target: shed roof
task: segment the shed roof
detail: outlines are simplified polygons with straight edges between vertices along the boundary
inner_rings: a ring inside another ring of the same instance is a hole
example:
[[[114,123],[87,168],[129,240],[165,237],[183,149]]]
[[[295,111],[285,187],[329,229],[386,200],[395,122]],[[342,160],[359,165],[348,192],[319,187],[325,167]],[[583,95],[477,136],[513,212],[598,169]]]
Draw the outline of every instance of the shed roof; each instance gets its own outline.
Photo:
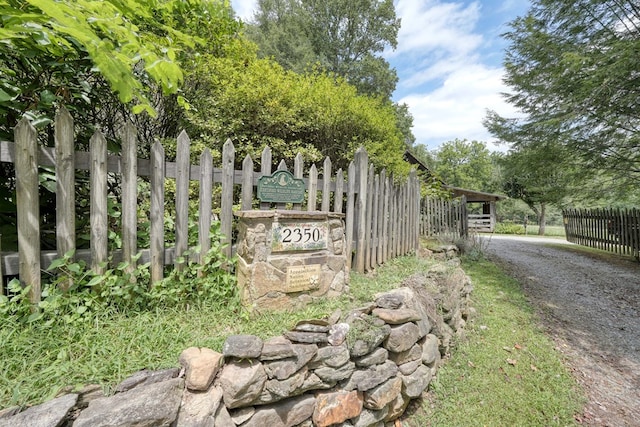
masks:
[[[509,198],[504,195],[482,192],[445,185],[444,187],[452,192],[453,197],[457,197],[466,196],[467,202],[486,202],[503,200]]]
[[[467,202],[486,202],[503,200],[508,198],[507,196],[503,195],[488,193],[451,186],[438,179],[443,185],[443,187],[451,191],[454,198],[461,197],[462,195],[466,196]],[[406,150],[404,154],[405,160],[411,164],[417,167],[417,169],[425,172],[431,177],[435,176],[426,164],[425,164],[408,150]]]

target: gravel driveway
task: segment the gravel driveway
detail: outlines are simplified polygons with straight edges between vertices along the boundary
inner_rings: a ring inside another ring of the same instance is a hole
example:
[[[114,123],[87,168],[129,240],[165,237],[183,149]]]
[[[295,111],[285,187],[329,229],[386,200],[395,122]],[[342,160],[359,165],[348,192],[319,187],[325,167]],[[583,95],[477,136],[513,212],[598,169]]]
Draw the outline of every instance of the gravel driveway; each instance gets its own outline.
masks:
[[[640,426],[640,263],[619,259],[607,260],[591,255],[586,255],[567,250],[571,244],[562,240],[528,237],[494,236],[482,238],[486,254],[509,274],[520,281],[527,296],[539,313],[543,324],[580,384],[584,387],[589,400],[582,414],[575,418],[584,425],[602,426]]]

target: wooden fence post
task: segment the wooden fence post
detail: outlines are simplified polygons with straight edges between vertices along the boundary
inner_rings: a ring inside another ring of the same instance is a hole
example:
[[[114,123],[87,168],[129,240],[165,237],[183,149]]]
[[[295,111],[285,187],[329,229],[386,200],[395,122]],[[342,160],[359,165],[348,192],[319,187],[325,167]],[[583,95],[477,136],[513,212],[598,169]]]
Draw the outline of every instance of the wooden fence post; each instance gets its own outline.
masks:
[[[107,141],[101,132],[98,129],[90,139],[90,155],[91,159],[90,170],[90,218],[91,232],[90,237],[91,259],[91,267],[95,274],[102,275],[106,270],[106,264],[108,260],[108,207],[107,194],[108,190],[107,179]]]
[[[39,192],[38,163],[37,165],[38,151],[36,130],[24,116],[19,122],[14,131],[15,145],[15,163],[18,239],[19,261],[19,273],[20,281],[25,285],[31,285],[30,300],[35,311],[35,305],[41,301],[40,253]]]
[[[381,210],[380,209],[381,205],[380,200],[380,175],[375,173],[373,188],[374,188],[373,193],[374,198],[372,206],[372,213],[373,217],[372,222],[372,250],[371,254],[372,262],[372,267],[375,268],[382,263],[379,254],[379,249],[381,241],[380,225],[382,221],[380,217]]]
[[[373,195],[374,173],[374,169],[373,164],[369,164],[366,189],[365,228],[365,270],[370,271],[373,269],[371,256],[372,252],[372,211]]]
[[[389,235],[389,239],[388,258],[391,259],[396,257],[397,229],[397,225],[398,217],[397,219],[396,187],[393,181],[394,181],[392,177],[390,177],[389,190],[389,216],[390,220]]]
[[[164,275],[165,246],[164,217],[165,187],[165,174],[166,170],[165,153],[163,146],[157,141],[152,145],[151,152],[151,160],[150,169],[151,174],[150,183],[151,194],[150,201],[150,263],[151,285],[155,284],[163,279]]]
[[[272,155],[270,147],[266,146],[265,147],[262,152],[261,157],[261,176],[267,176],[271,175],[272,165]],[[260,210],[266,210],[270,208],[270,202],[260,202]]]
[[[332,163],[329,157],[327,156],[324,161],[323,168],[323,182],[322,195],[321,210],[325,212],[330,211],[330,189],[332,169]]]
[[[232,232],[233,210],[233,185],[234,173],[235,147],[229,138],[223,146],[222,165],[222,193],[220,221],[221,221],[221,231],[223,235],[223,253],[229,258],[231,258],[232,252]]]
[[[175,268],[180,271],[184,268],[184,262],[179,262],[188,248],[188,215],[190,171],[190,138],[184,130],[179,135],[177,140],[176,159],[176,192],[175,199],[176,208],[175,231]]]
[[[355,188],[356,182],[355,173],[356,169],[354,161],[351,161],[348,168],[348,188],[345,212],[346,210],[346,222],[345,226],[346,240],[346,250],[347,266],[351,269],[353,258],[352,249],[353,251],[354,228],[355,222]]]
[[[251,210],[252,206],[253,196],[253,161],[251,157],[247,154],[244,159],[242,163],[242,178],[241,201],[241,210]]]
[[[342,213],[343,209],[344,185],[344,173],[341,167],[336,173],[335,189],[334,198],[334,207],[333,212],[338,213]]]
[[[207,148],[202,153],[200,159],[200,174],[199,207],[199,220],[198,233],[200,250],[199,257],[199,261],[200,265],[204,265],[206,256],[211,247],[211,242],[210,235],[212,220],[212,196],[213,174],[213,165],[211,151]]]
[[[411,170],[409,184],[409,194],[410,210],[409,243],[410,251],[417,251],[418,245],[419,219],[417,213],[417,203],[419,203],[419,186],[417,183],[415,168]]]
[[[75,213],[75,169],[74,146],[74,122],[66,107],[61,107],[56,114],[55,120],[56,188],[56,244],[57,254],[59,258],[76,248]],[[59,283],[62,291],[67,291],[73,283],[72,278]]]
[[[386,175],[386,170],[382,170],[382,182],[384,187],[383,210],[383,220],[382,218],[383,225],[382,236],[383,240],[382,251],[382,262],[386,262],[389,257],[389,230],[391,225],[390,204],[390,190],[389,179]]]
[[[130,273],[135,269],[136,263],[134,258],[137,253],[137,142],[136,129],[130,122],[125,125],[124,136],[122,146],[122,237],[123,261],[129,263],[126,271]]]
[[[360,273],[364,273],[365,269],[366,243],[366,217],[368,164],[368,155],[364,148],[360,147],[355,153],[356,163],[358,169],[354,177],[357,181],[358,192],[356,202],[356,222],[357,226],[356,235],[356,247],[355,270]]]
[[[318,176],[318,172],[315,164],[312,164],[309,173],[308,201],[307,204],[307,211],[317,211],[317,198]]]

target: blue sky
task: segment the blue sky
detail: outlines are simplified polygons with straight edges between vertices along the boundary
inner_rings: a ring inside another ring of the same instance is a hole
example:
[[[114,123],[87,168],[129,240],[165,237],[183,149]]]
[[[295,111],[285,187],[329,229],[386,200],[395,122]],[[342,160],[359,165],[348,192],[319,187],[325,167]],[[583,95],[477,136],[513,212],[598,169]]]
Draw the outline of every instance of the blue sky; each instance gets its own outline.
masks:
[[[524,15],[530,6],[527,0],[444,1],[440,0],[395,0],[396,12],[402,22],[396,51],[385,51],[384,56],[397,71],[399,79],[394,96],[395,101],[407,104],[414,119],[413,131],[417,143],[426,145],[430,150],[436,149],[442,143],[456,138],[472,140],[485,141],[490,150],[503,150],[507,148],[494,145],[492,136],[481,125],[487,109],[492,109],[505,116],[513,116],[517,114],[513,107],[505,103],[500,93],[509,90],[502,82],[503,70],[502,65],[503,53],[507,43],[499,35],[508,30],[508,23],[518,16]],[[250,20],[257,0],[232,0],[232,6],[241,19]]]

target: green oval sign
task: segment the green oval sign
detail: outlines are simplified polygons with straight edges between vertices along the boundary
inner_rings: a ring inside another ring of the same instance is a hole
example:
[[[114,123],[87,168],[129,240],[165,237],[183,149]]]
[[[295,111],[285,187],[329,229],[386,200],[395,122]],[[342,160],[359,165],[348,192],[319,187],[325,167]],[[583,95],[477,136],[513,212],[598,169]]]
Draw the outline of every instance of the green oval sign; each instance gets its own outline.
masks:
[[[261,202],[286,203],[303,203],[305,194],[305,188],[303,179],[296,178],[289,172],[285,170],[279,170],[269,176],[263,176],[258,179],[257,195]]]

